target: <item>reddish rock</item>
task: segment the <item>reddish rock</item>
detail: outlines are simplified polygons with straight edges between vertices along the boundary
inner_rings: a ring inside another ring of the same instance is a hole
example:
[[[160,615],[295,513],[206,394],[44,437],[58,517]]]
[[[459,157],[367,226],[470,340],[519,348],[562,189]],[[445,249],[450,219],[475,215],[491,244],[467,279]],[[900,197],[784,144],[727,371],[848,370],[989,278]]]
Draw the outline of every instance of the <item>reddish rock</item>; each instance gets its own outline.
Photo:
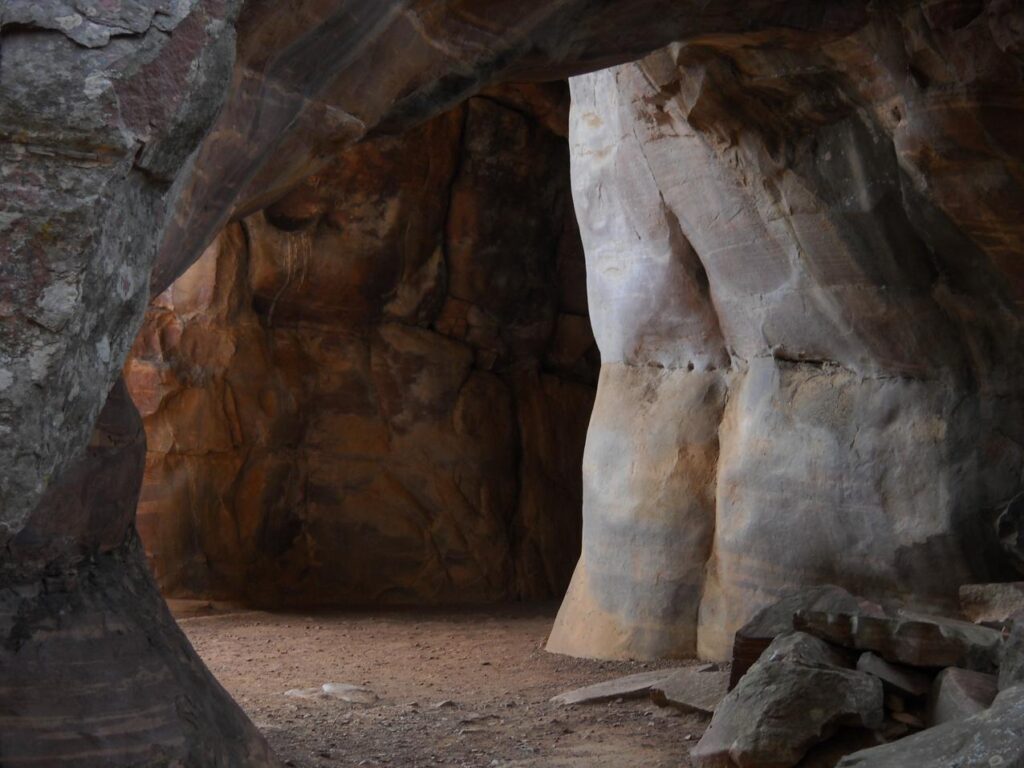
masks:
[[[150,446],[138,525],[159,583],[168,595],[243,600],[264,604],[446,603],[561,596],[579,552],[581,457],[596,375],[597,351],[573,279],[582,279],[582,257],[568,196],[565,85],[499,87],[401,138],[380,138],[341,153],[334,164],[256,215],[228,228],[200,261],[154,301],[125,373],[145,417]]]

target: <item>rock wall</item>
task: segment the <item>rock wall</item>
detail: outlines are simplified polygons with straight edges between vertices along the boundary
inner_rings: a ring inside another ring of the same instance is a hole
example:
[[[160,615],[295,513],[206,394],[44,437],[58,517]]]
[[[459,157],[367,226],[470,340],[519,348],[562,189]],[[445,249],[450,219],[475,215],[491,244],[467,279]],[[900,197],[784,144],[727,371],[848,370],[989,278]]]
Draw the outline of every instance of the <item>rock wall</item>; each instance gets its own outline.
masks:
[[[406,131],[497,82],[557,79],[631,61],[673,41],[686,41],[652,59],[578,82],[576,200],[591,261],[610,260],[591,280],[611,298],[592,308],[605,365],[585,467],[584,554],[551,643],[558,650],[601,655],[720,654],[737,618],[788,583],[836,580],[869,595],[905,593],[921,602],[945,603],[953,581],[990,579],[1001,565],[986,522],[1020,486],[1019,325],[1024,290],[1021,145],[1024,15],[1014,0],[621,1],[248,0],[204,0],[83,3],[78,0],[8,0],[0,6],[0,307],[0,663],[25,674],[0,697],[0,757],[5,765],[37,764],[63,743],[65,765],[134,765],[140,754],[186,766],[271,764],[253,729],[203,669],[160,607],[127,518],[137,488],[120,471],[102,475],[110,493],[87,493],[82,478],[101,478],[93,462],[133,464],[133,451],[88,452],[110,438],[98,418],[151,297],[161,293],[195,261],[227,223],[265,208],[359,140]],[[113,732],[103,719],[79,720],[71,742],[53,730],[54,697],[89,704],[132,684],[131,671],[145,668],[175,682],[140,692],[133,709],[159,708],[160,719]],[[600,252],[603,238],[620,242],[623,264]],[[110,653],[131,626],[132,655]],[[614,312],[637,320],[614,332]]]
[[[160,587],[166,595],[239,599],[258,604],[445,603],[562,596],[580,548],[582,450],[597,377],[598,355],[587,317],[584,262],[569,191],[567,86],[556,84],[497,87],[398,138],[378,138],[341,153],[336,162],[269,207],[228,227],[198,263],[154,301],[124,373],[145,421],[149,449],[137,524]]]
[[[1002,4],[928,3],[903,9],[874,7],[857,33],[840,35],[777,34],[755,38],[715,37],[658,51],[642,61],[573,79],[572,153],[574,193],[587,256],[592,315],[604,365],[585,456],[584,552],[548,648],[591,656],[728,655],[733,631],[758,608],[792,586],[831,582],[878,599],[899,597],[929,608],[954,609],[959,584],[1005,578],[1011,571],[995,535],[994,519],[1024,483],[1020,260],[1024,224],[1006,212],[1024,209],[1024,133],[1011,127],[1024,106],[1019,25],[1011,25]]]

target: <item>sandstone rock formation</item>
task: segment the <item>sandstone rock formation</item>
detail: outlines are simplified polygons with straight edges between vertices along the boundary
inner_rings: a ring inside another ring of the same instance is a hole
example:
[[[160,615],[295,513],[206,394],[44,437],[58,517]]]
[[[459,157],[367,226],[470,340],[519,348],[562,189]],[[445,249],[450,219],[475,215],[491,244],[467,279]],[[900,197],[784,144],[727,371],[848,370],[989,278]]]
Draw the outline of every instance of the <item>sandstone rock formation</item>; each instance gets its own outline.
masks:
[[[713,35],[664,49],[644,60],[572,79],[573,188],[588,263],[592,319],[604,363],[584,460],[584,552],[549,645],[552,650],[594,656],[727,655],[733,632],[758,608],[792,586],[829,581],[872,599],[909,598],[923,609],[954,609],[961,583],[1003,580],[1011,573],[994,522],[1019,489],[1022,475],[1021,344],[1023,220],[1006,212],[1024,209],[1022,133],[1012,128],[1022,99],[1020,10],[1007,3],[932,2],[877,5],[848,17],[852,29],[808,34],[795,29],[755,36]]]
[[[564,83],[496,88],[398,138],[380,137],[342,153],[336,162],[268,208],[228,227],[198,263],[154,301],[125,373],[146,422],[149,450],[138,527],[161,589],[172,596],[234,598],[262,604],[445,603],[562,596],[579,552],[582,450],[599,360],[587,317],[583,256],[571,206],[567,145],[568,93]]]
[[[411,0],[248,0],[238,21],[238,57],[230,69],[239,2],[215,0],[104,2],[8,0],[0,8],[0,537],[6,622],[0,661],[8,669],[32,643],[89,636],[95,643],[76,646],[102,680],[129,682],[132,668],[164,669],[176,685],[178,709],[162,711],[168,739],[130,730],[91,764],[127,765],[153,742],[169,746],[153,758],[195,766],[210,723],[230,737],[211,742],[222,765],[259,764],[260,746],[162,614],[123,515],[136,489],[117,471],[98,493],[80,493],[82,452],[141,320],[148,291],[159,295],[192,264],[227,223],[269,207],[359,139],[406,131],[498,81],[550,80],[620,65],[573,81],[573,189],[587,256],[593,323],[604,363],[585,457],[583,554],[550,647],[591,656],[726,655],[733,630],[787,587],[830,581],[876,600],[900,596],[928,608],[954,606],[959,584],[1005,580],[1020,528],[998,518],[1022,489],[1021,328],[1024,148],[1017,118],[1024,107],[1024,11],[1012,0],[738,2]],[[10,765],[47,754],[28,678],[0,702],[9,732],[28,733]],[[1009,687],[977,723],[1019,760],[1019,688]],[[416,340],[383,333],[383,377],[416,360]],[[135,665],[116,661],[103,641],[132,616],[134,638]],[[56,653],[36,681],[86,682],[72,655]],[[927,742],[930,765],[967,748],[958,729],[948,742]],[[270,259],[256,286],[280,287],[287,269]],[[96,744],[101,726],[83,721],[75,737]],[[36,597],[75,593],[79,611]],[[169,694],[150,689],[134,704],[158,706]],[[285,230],[295,221],[292,202],[277,212]],[[80,574],[70,592],[52,574]],[[640,63],[622,64],[676,41]],[[266,400],[270,414],[290,405]]]

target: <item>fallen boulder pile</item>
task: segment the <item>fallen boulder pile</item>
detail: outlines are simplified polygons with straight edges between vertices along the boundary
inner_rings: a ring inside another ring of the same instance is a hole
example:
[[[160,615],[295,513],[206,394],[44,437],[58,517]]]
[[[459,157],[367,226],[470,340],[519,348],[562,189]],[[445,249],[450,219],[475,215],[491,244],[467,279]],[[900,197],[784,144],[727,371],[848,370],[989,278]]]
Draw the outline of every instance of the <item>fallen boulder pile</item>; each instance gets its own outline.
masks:
[[[781,768],[819,766],[857,768],[1024,767],[1024,584],[967,586],[961,591],[964,618],[923,614],[897,605],[879,605],[854,596],[837,587],[820,587],[788,595],[756,616],[736,634],[730,691],[716,708],[709,727],[691,754],[698,768]]]

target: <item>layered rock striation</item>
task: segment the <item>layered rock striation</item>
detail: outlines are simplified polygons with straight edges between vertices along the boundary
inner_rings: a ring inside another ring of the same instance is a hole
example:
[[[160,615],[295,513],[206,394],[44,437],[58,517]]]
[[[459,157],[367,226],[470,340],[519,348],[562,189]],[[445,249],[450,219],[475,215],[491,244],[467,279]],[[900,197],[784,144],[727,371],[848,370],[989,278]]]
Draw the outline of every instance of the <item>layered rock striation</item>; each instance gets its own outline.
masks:
[[[1024,207],[1022,136],[1013,118],[1022,109],[1020,39],[1004,4],[932,3],[871,9],[853,33],[714,36],[661,50],[642,61],[572,79],[573,188],[587,257],[593,323],[604,363],[585,456],[584,551],[548,648],[592,656],[727,655],[733,633],[756,609],[791,586],[830,582],[878,599],[900,597],[937,610],[955,605],[960,583],[1009,577],[994,523],[1021,485],[1022,460],[1020,219],[1006,214]]]

